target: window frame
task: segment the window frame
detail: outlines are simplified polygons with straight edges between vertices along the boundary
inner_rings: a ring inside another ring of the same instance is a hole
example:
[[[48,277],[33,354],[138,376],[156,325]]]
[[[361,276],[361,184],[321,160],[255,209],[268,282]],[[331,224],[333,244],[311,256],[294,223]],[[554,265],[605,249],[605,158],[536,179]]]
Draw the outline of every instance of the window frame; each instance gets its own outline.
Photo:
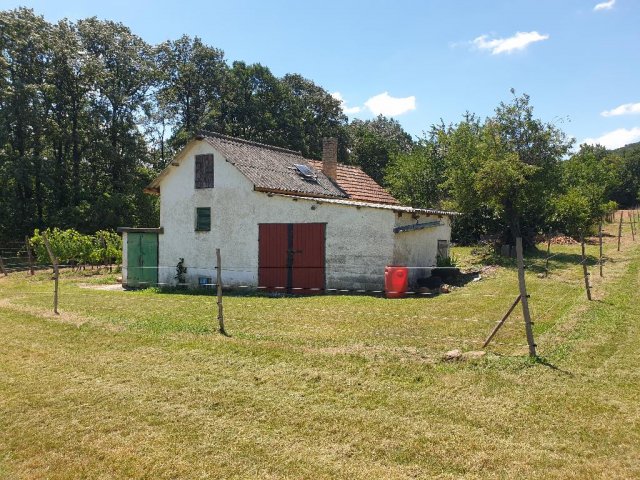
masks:
[[[195,155],[194,168],[194,189],[199,190],[203,189],[214,188],[215,181],[214,154],[199,154]]]
[[[207,232],[211,231],[211,207],[196,207],[195,216],[195,228],[194,226],[196,232]],[[204,211],[208,211],[208,219],[209,219],[207,228],[201,228],[201,222],[199,221],[201,217],[200,213]]]
[[[443,239],[438,239],[437,242],[437,249],[436,256],[444,259],[445,258],[450,258],[450,244],[449,240]],[[446,256],[444,256],[440,255],[441,248],[441,244],[444,244],[446,251]]]

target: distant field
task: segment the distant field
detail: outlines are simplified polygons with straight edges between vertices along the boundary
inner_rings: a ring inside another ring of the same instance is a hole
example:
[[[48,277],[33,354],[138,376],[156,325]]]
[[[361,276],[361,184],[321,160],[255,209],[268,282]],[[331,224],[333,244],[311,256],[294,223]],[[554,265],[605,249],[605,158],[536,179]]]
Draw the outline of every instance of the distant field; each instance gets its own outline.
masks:
[[[19,272],[0,281],[0,479],[151,478],[640,478],[640,239],[634,243],[627,233],[619,254],[614,236],[606,237],[605,278],[600,280],[596,266],[597,244],[588,245],[595,301],[586,302],[578,245],[552,247],[551,274],[542,279],[543,251],[529,257],[527,275],[535,334],[541,361],[528,359],[521,310],[511,317],[481,360],[449,363],[441,359],[448,349],[479,350],[481,343],[518,294],[515,268],[508,260],[478,281],[438,297],[391,300],[362,296],[328,296],[295,298],[231,295],[224,299],[228,339],[216,333],[216,304],[213,296],[103,289],[116,275],[62,274],[59,317],[51,314],[51,273],[39,273],[33,278]],[[454,252],[467,265],[481,262],[468,247]]]

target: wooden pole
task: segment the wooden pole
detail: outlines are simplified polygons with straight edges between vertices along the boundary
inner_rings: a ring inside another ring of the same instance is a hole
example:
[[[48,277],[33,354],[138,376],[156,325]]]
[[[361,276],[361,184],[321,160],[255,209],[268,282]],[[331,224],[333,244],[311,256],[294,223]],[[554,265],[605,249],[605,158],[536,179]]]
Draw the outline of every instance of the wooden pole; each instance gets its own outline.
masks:
[[[619,226],[618,231],[618,245],[617,250],[620,251],[621,247],[621,237],[622,231],[623,215],[623,211],[621,211],[620,216]]]
[[[599,271],[600,277],[603,277],[603,222],[601,221],[599,225]]]
[[[591,288],[589,284],[589,275],[586,263],[585,244],[584,236],[581,233],[581,242],[582,262],[584,280],[585,284],[586,294],[589,301],[591,300]]]
[[[34,271],[33,258],[30,245],[29,237],[25,235],[25,243],[26,251],[28,259],[30,272],[30,275],[34,276]]]
[[[54,312],[57,316],[59,314],[58,309],[58,301],[59,279],[59,270],[58,261],[51,248],[47,237],[46,232],[43,232],[43,238],[46,249],[51,260],[53,265],[54,275]]]
[[[529,354],[532,358],[536,356],[536,348],[532,328],[532,323],[528,303],[528,297],[526,289],[524,266],[522,241],[522,237],[516,237],[516,250],[518,269],[518,276],[520,296],[520,300],[522,305],[525,328],[529,350]]]
[[[517,305],[522,297],[518,296],[509,309],[503,317],[494,328],[490,335],[488,336],[483,345],[482,348],[486,348],[486,347],[492,339],[508,318]]]
[[[219,332],[223,335],[227,336],[228,335],[225,329],[224,323],[223,306],[222,286],[221,263],[221,256],[220,249],[216,247],[217,273],[217,296],[218,314]]]
[[[632,234],[632,240],[635,241],[635,224],[633,216],[632,217],[631,212],[627,211],[631,230]]]
[[[547,254],[545,262],[545,276],[547,276],[549,272],[550,249],[551,245],[551,232],[549,232],[547,236]]]
[[[1,253],[0,251],[0,270],[3,274],[4,276],[8,276],[7,270],[5,268]]]
[[[104,235],[100,234],[100,243],[103,250],[102,261],[106,271],[107,265],[107,244]]]

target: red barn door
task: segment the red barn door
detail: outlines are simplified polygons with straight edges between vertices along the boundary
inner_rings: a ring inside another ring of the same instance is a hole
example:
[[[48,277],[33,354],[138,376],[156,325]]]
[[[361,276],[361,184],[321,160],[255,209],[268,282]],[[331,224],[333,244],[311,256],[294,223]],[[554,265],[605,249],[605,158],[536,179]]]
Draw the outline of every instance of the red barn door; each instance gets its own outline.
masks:
[[[325,286],[325,224],[313,223],[304,223],[300,224],[259,224],[259,286],[271,291],[311,294],[323,291]]]

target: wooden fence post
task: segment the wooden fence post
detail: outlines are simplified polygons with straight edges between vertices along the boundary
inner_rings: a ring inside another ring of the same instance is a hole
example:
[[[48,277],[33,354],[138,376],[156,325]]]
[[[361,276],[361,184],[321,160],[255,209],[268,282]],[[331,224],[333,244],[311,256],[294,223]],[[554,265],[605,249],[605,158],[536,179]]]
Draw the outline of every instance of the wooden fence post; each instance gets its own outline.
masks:
[[[603,277],[603,222],[601,221],[599,225],[599,269],[600,277]]]
[[[29,237],[25,235],[25,243],[26,251],[28,259],[30,272],[30,275],[34,276],[34,271],[33,258],[30,245]]]
[[[551,245],[551,234],[550,230],[547,236],[547,254],[545,262],[545,276],[548,276],[549,272],[550,249]]]
[[[520,295],[520,299],[522,306],[525,328],[529,350],[529,354],[532,358],[536,356],[536,348],[532,328],[532,323],[528,303],[528,297],[526,289],[523,254],[522,237],[516,237],[516,250],[518,270],[518,276]]]
[[[221,263],[221,256],[220,249],[216,247],[217,273],[217,296],[218,314],[219,332],[223,335],[228,336],[224,324],[223,305],[222,286]]]
[[[633,216],[632,216],[630,211],[627,211],[631,230],[632,234],[632,240],[635,241],[635,224]]]
[[[58,309],[58,299],[59,277],[59,270],[58,261],[51,248],[47,236],[46,232],[42,232],[43,239],[46,249],[51,260],[53,265],[54,277],[54,312],[57,316],[59,314]]]
[[[620,251],[621,245],[622,224],[623,222],[623,211],[621,211],[620,214],[620,218],[618,232],[618,243],[617,250]]]
[[[1,253],[0,251],[0,270],[3,274],[4,276],[8,276],[7,270],[5,268]]]
[[[591,294],[589,282],[589,275],[586,263],[585,244],[584,236],[585,235],[581,234],[581,242],[582,262],[584,280],[585,284],[586,294],[589,301],[592,299]]]
[[[518,296],[507,312],[494,328],[483,344],[482,348],[486,348],[486,347],[490,342],[497,332],[502,326],[520,301],[522,296]]]

